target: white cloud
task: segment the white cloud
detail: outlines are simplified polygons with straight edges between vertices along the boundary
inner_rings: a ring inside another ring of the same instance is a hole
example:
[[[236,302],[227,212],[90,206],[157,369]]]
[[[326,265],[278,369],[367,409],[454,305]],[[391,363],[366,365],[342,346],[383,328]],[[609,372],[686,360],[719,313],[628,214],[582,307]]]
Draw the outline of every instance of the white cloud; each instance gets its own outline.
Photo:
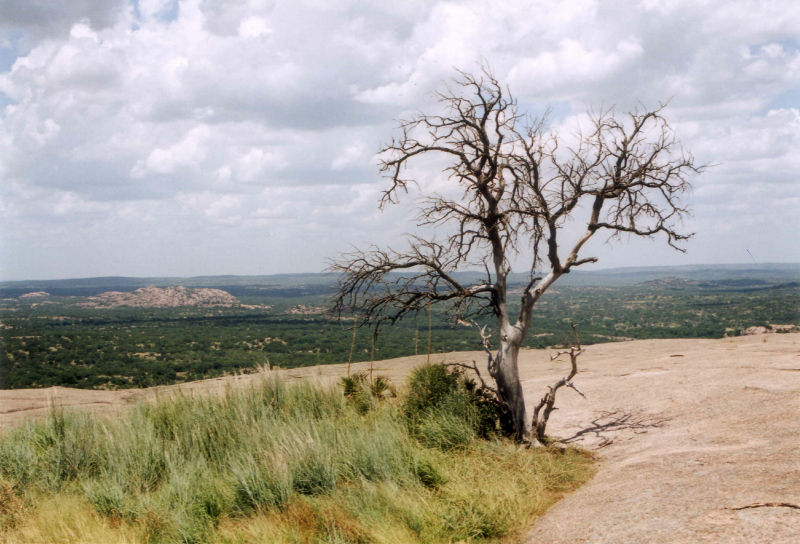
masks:
[[[155,19],[161,19],[167,16],[168,13],[176,7],[177,0],[138,0],[137,5],[140,16],[145,22],[149,22]]]
[[[357,141],[357,142],[347,145],[333,161],[331,164],[331,170],[343,170],[349,166],[360,165],[367,161],[369,157],[365,143],[361,141]]]
[[[61,37],[68,32],[73,24],[80,21],[87,21],[92,28],[101,29],[113,26],[126,9],[126,2],[122,0],[72,0],[65,2],[47,2],[27,0],[0,0],[0,30],[15,32],[22,31],[27,35],[22,38],[26,41],[34,41],[51,37]]]
[[[240,22],[239,27],[239,35],[244,38],[257,38],[271,34],[271,30],[263,18],[257,17],[247,17]]]
[[[167,148],[155,148],[149,154],[146,160],[146,170],[161,174],[173,173],[177,168],[186,168],[197,171],[206,157],[210,131],[209,127],[204,124],[191,128],[179,141]]]
[[[607,49],[589,47],[575,39],[564,39],[558,44],[556,49],[542,52],[531,58],[523,58],[509,72],[509,82],[515,88],[524,93],[542,93],[548,96],[552,96],[557,93],[563,98],[570,98],[569,89],[578,86],[586,86],[601,80],[614,77],[621,71],[630,67],[645,52],[636,39],[627,39],[619,41]]]
[[[698,262],[736,253],[727,240],[768,234],[779,224],[798,225],[790,202],[797,202],[800,138],[797,101],[800,95],[800,13],[791,2],[641,2],[624,4],[591,0],[521,0],[503,3],[414,1],[385,3],[248,0],[150,0],[133,3],[86,0],[47,4],[0,0],[0,42],[13,59],[0,77],[0,222],[5,256],[0,277],[41,277],[45,254],[31,248],[50,247],[47,259],[74,262],[91,247],[99,254],[115,253],[113,271],[94,258],[64,274],[153,273],[251,272],[317,269],[352,242],[397,242],[397,236],[413,228],[408,207],[379,213],[375,207],[381,186],[373,156],[392,135],[396,119],[438,107],[431,94],[453,76],[453,66],[471,70],[484,60],[511,86],[522,107],[539,114],[548,103],[554,104],[553,125],[564,130],[575,126],[586,106],[617,105],[617,111],[670,99],[668,115],[683,142],[703,162],[719,164],[697,181],[694,225],[700,231],[693,254]],[[449,190],[438,162],[422,163],[413,171],[439,191]],[[618,250],[603,264],[636,264],[637,251]],[[303,247],[302,254],[270,261],[255,254],[277,255]],[[644,252],[665,263],[669,254],[647,246]],[[770,260],[787,260],[786,251],[772,250]],[[722,223],[729,230],[724,241],[714,237]],[[788,252],[800,255],[799,241]]]

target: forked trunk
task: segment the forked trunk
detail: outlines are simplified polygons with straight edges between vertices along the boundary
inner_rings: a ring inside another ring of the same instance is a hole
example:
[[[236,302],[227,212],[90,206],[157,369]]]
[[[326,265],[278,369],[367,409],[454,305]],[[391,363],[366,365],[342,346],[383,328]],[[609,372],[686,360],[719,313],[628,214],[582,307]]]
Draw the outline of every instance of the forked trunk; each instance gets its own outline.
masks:
[[[520,346],[518,342],[501,341],[501,346],[496,355],[492,376],[495,380],[500,398],[507,406],[510,412],[515,438],[520,441],[528,440],[530,430],[528,426],[526,408],[522,388],[519,377],[518,362],[518,357]]]

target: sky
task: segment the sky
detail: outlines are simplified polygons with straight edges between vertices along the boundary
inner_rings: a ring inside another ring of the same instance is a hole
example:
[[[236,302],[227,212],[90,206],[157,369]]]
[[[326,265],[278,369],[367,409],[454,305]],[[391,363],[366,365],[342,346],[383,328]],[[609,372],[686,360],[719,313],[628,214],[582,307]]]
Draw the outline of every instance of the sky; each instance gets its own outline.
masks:
[[[318,272],[343,252],[372,243],[403,248],[404,233],[415,231],[413,197],[401,206],[378,210],[379,192],[388,186],[377,169],[377,153],[397,132],[397,121],[419,111],[437,112],[433,93],[453,78],[455,68],[473,71],[484,62],[510,89],[522,110],[536,117],[549,108],[552,130],[578,124],[588,109],[613,106],[618,111],[670,101],[665,113],[682,145],[701,163],[714,165],[694,180],[685,229],[696,233],[682,254],[668,248],[663,239],[593,240],[585,253],[600,258],[597,267],[800,261],[800,11],[793,0],[592,1],[588,0],[433,1],[105,0],[0,0],[0,280],[108,276],[178,276]],[[412,172],[425,188],[447,183],[438,168],[425,163]]]

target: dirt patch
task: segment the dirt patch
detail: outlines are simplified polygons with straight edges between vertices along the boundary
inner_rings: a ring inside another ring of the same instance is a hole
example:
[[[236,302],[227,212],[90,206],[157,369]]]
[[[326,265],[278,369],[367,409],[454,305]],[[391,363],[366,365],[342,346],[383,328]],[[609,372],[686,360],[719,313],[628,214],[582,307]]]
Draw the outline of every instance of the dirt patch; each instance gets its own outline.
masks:
[[[570,390],[559,391],[558,409],[548,430],[565,442],[596,450],[601,470],[592,481],[560,502],[535,525],[526,539],[531,543],[750,543],[795,544],[800,530],[800,510],[780,504],[800,505],[800,371],[800,333],[707,340],[651,340],[589,346],[580,361],[581,372],[574,381],[587,396],[586,401]],[[47,413],[51,401],[69,408],[113,414],[141,400],[182,392],[186,394],[213,393],[250,383],[260,375],[244,375],[141,390],[89,391],[64,388],[0,391],[0,429]],[[550,362],[548,350],[524,350],[521,356],[521,372],[528,402],[533,404],[566,369],[566,362]],[[346,372],[346,364],[276,371],[287,379],[334,380]],[[400,383],[411,368],[425,361],[425,355],[377,362],[373,371]],[[485,361],[482,352],[462,352],[431,356],[432,361]],[[367,369],[369,364],[359,363],[351,369]],[[758,503],[765,506],[736,509]]]

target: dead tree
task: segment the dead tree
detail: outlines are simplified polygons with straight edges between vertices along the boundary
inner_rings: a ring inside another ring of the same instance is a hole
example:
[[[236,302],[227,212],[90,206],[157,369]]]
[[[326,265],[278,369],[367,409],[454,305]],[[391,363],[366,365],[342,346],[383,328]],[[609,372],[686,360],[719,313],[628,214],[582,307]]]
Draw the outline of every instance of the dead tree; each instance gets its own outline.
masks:
[[[420,114],[400,124],[398,136],[382,149],[381,171],[390,182],[380,201],[381,207],[395,202],[412,187],[420,189],[418,228],[431,230],[430,236],[410,236],[407,250],[379,249],[357,250],[332,263],[331,269],[342,274],[334,307],[341,315],[359,312],[361,323],[379,326],[425,309],[431,304],[443,303],[458,318],[468,319],[483,315],[492,316],[498,326],[492,343],[483,335],[488,354],[487,371],[495,383],[498,398],[509,408],[518,440],[529,439],[530,427],[518,371],[518,354],[528,331],[536,302],[557,279],[581,265],[598,261],[580,252],[597,232],[643,236],[663,235],[670,246],[680,250],[679,244],[692,235],[681,231],[682,219],[688,212],[680,198],[688,189],[691,176],[701,171],[690,154],[682,152],[663,114],[663,107],[617,115],[612,108],[590,115],[590,129],[576,135],[574,145],[560,145],[559,135],[548,132],[546,118],[532,119],[519,113],[516,101],[486,68],[476,75],[459,72],[453,84],[438,95],[443,110],[438,114]],[[446,160],[444,171],[452,185],[446,194],[425,193],[426,179],[408,179],[406,165],[428,155],[438,155]],[[522,285],[518,308],[509,306],[510,260],[529,257],[528,276]],[[580,221],[585,227],[580,235],[566,243],[563,228],[568,221]],[[465,283],[455,271],[482,268],[481,281]]]
[[[569,356],[571,365],[569,374],[559,380],[552,386],[548,386],[548,390],[533,411],[532,429],[535,433],[537,439],[541,442],[545,441],[546,436],[545,434],[548,421],[552,411],[554,410],[555,400],[558,389],[565,386],[571,388],[585,398],[585,396],[572,381],[578,372],[577,359],[584,351],[580,344],[577,334],[576,325],[573,323],[572,327],[574,334],[574,343],[567,350],[560,350],[551,356],[551,361],[554,361],[565,355]]]

